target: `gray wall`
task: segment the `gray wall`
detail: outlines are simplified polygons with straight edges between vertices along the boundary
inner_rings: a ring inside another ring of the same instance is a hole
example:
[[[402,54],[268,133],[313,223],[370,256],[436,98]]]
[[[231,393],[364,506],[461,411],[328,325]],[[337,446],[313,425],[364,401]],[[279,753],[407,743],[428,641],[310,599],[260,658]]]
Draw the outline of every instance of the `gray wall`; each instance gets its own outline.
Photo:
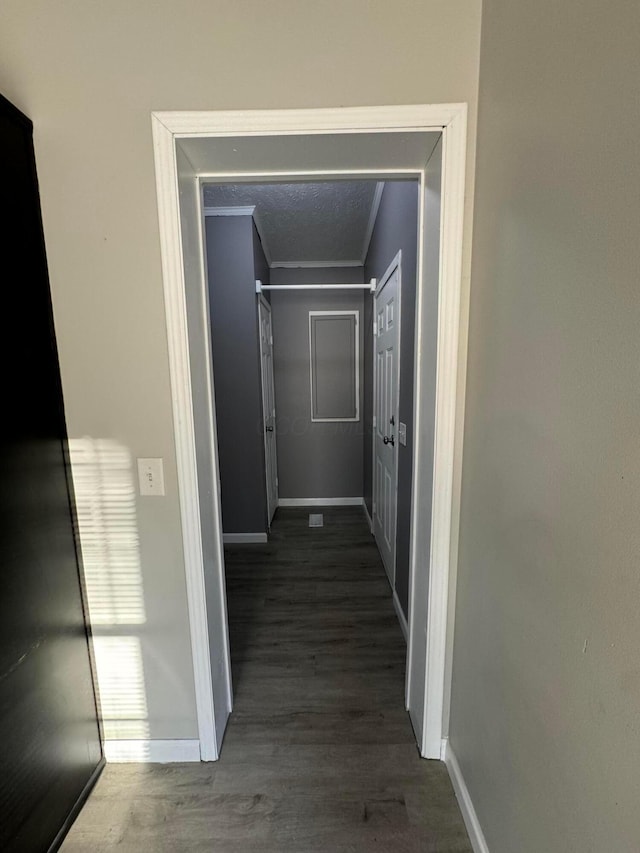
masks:
[[[266,264],[260,259],[261,249],[256,237],[252,217],[206,217],[206,240],[216,415],[220,471],[223,529],[225,533],[252,532],[265,532],[267,528],[266,495],[257,300],[255,291],[256,259],[262,277],[266,278]]]
[[[488,0],[483,5],[480,110],[458,582],[450,737],[492,853],[628,853],[639,849],[640,687],[640,456],[638,449],[640,414],[640,241],[640,192],[638,83],[640,79],[640,5],[636,2]]]
[[[400,182],[386,182],[365,265],[365,279],[381,278],[398,251],[402,249],[400,387],[399,408],[401,421],[407,425],[407,447],[398,446],[398,498],[396,572],[395,586],[404,614],[408,614],[408,596],[413,438],[414,333],[415,323],[417,244],[418,184],[414,181]],[[370,515],[372,511],[372,424],[373,402],[373,297],[369,294],[365,298],[364,383],[364,496]]]
[[[270,284],[270,271],[262,246],[258,232],[252,219],[252,238],[254,269],[254,287],[255,285],[255,279],[259,280],[264,284]],[[270,302],[270,294],[267,290],[264,294],[266,300]]]
[[[363,398],[362,385],[363,291],[293,291],[289,293],[273,291],[271,296],[274,342],[274,370],[277,422],[277,438],[279,493],[280,498],[322,497],[358,497],[363,495],[363,440],[362,419],[358,422],[312,423],[310,413],[309,310],[360,310],[360,410],[362,416]],[[357,268],[271,269],[272,284],[311,283],[363,283],[363,267]]]

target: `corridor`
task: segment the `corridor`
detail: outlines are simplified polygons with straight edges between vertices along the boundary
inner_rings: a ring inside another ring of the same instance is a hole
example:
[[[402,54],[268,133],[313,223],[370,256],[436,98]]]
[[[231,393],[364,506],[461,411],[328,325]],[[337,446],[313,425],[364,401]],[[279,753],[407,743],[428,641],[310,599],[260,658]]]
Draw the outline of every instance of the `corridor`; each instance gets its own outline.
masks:
[[[108,765],[63,847],[63,852],[150,851],[237,853],[318,853],[379,851],[449,853],[470,853],[471,849],[444,763],[420,760],[404,703],[405,643],[393,608],[388,581],[361,507],[313,509],[324,515],[324,527],[308,528],[309,509],[278,509],[269,544],[227,547],[225,554],[235,704],[219,762],[206,764]]]

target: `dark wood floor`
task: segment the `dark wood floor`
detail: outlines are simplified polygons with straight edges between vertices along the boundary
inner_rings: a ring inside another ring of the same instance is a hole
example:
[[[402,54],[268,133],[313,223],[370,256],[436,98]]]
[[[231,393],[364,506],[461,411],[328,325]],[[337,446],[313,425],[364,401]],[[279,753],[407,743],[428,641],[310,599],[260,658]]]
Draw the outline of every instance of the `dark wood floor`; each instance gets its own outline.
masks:
[[[424,851],[432,853],[471,853],[471,848],[444,764],[420,759],[404,704],[405,646],[382,565],[360,508],[323,508],[325,527],[310,530],[307,510],[279,509],[268,546],[235,546],[225,550],[235,704],[219,763],[197,765],[109,765],[64,845],[63,852],[150,851],[245,853],[346,853]]]

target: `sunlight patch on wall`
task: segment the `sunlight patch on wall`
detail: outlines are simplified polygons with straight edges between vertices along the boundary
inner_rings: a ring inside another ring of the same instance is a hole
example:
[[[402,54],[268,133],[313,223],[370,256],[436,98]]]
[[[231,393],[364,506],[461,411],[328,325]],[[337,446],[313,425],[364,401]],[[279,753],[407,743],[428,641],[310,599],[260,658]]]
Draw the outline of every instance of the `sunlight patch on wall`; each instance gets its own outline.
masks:
[[[135,634],[146,621],[136,507],[136,493],[131,454],[127,448],[114,440],[86,438],[70,440],[69,447],[76,502],[85,587],[91,627],[98,696],[105,741],[146,741],[150,735],[141,639]]]
[[[148,714],[146,698],[144,674],[140,638],[131,636],[94,636],[94,647],[103,723],[104,735],[106,739],[147,739],[149,735]]]
[[[131,456],[127,448],[113,440],[81,438],[69,442],[88,602],[92,625],[141,624],[146,622],[140,563],[139,539],[136,515],[136,491],[133,477]]]

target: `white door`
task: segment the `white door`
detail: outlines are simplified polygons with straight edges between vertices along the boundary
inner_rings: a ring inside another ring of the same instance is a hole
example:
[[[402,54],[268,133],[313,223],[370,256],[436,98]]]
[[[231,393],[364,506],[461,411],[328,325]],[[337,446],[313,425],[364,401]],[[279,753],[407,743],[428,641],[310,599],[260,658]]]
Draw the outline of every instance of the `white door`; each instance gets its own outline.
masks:
[[[278,504],[278,480],[277,475],[275,402],[273,364],[273,343],[271,313],[271,309],[268,302],[261,296],[259,302],[260,345],[262,388],[263,418],[265,437],[266,488],[267,496],[268,520],[270,524]]]
[[[390,582],[393,588],[395,576],[396,542],[397,478],[399,373],[400,268],[399,258],[396,258],[377,288],[374,298],[374,459],[373,531]]]

